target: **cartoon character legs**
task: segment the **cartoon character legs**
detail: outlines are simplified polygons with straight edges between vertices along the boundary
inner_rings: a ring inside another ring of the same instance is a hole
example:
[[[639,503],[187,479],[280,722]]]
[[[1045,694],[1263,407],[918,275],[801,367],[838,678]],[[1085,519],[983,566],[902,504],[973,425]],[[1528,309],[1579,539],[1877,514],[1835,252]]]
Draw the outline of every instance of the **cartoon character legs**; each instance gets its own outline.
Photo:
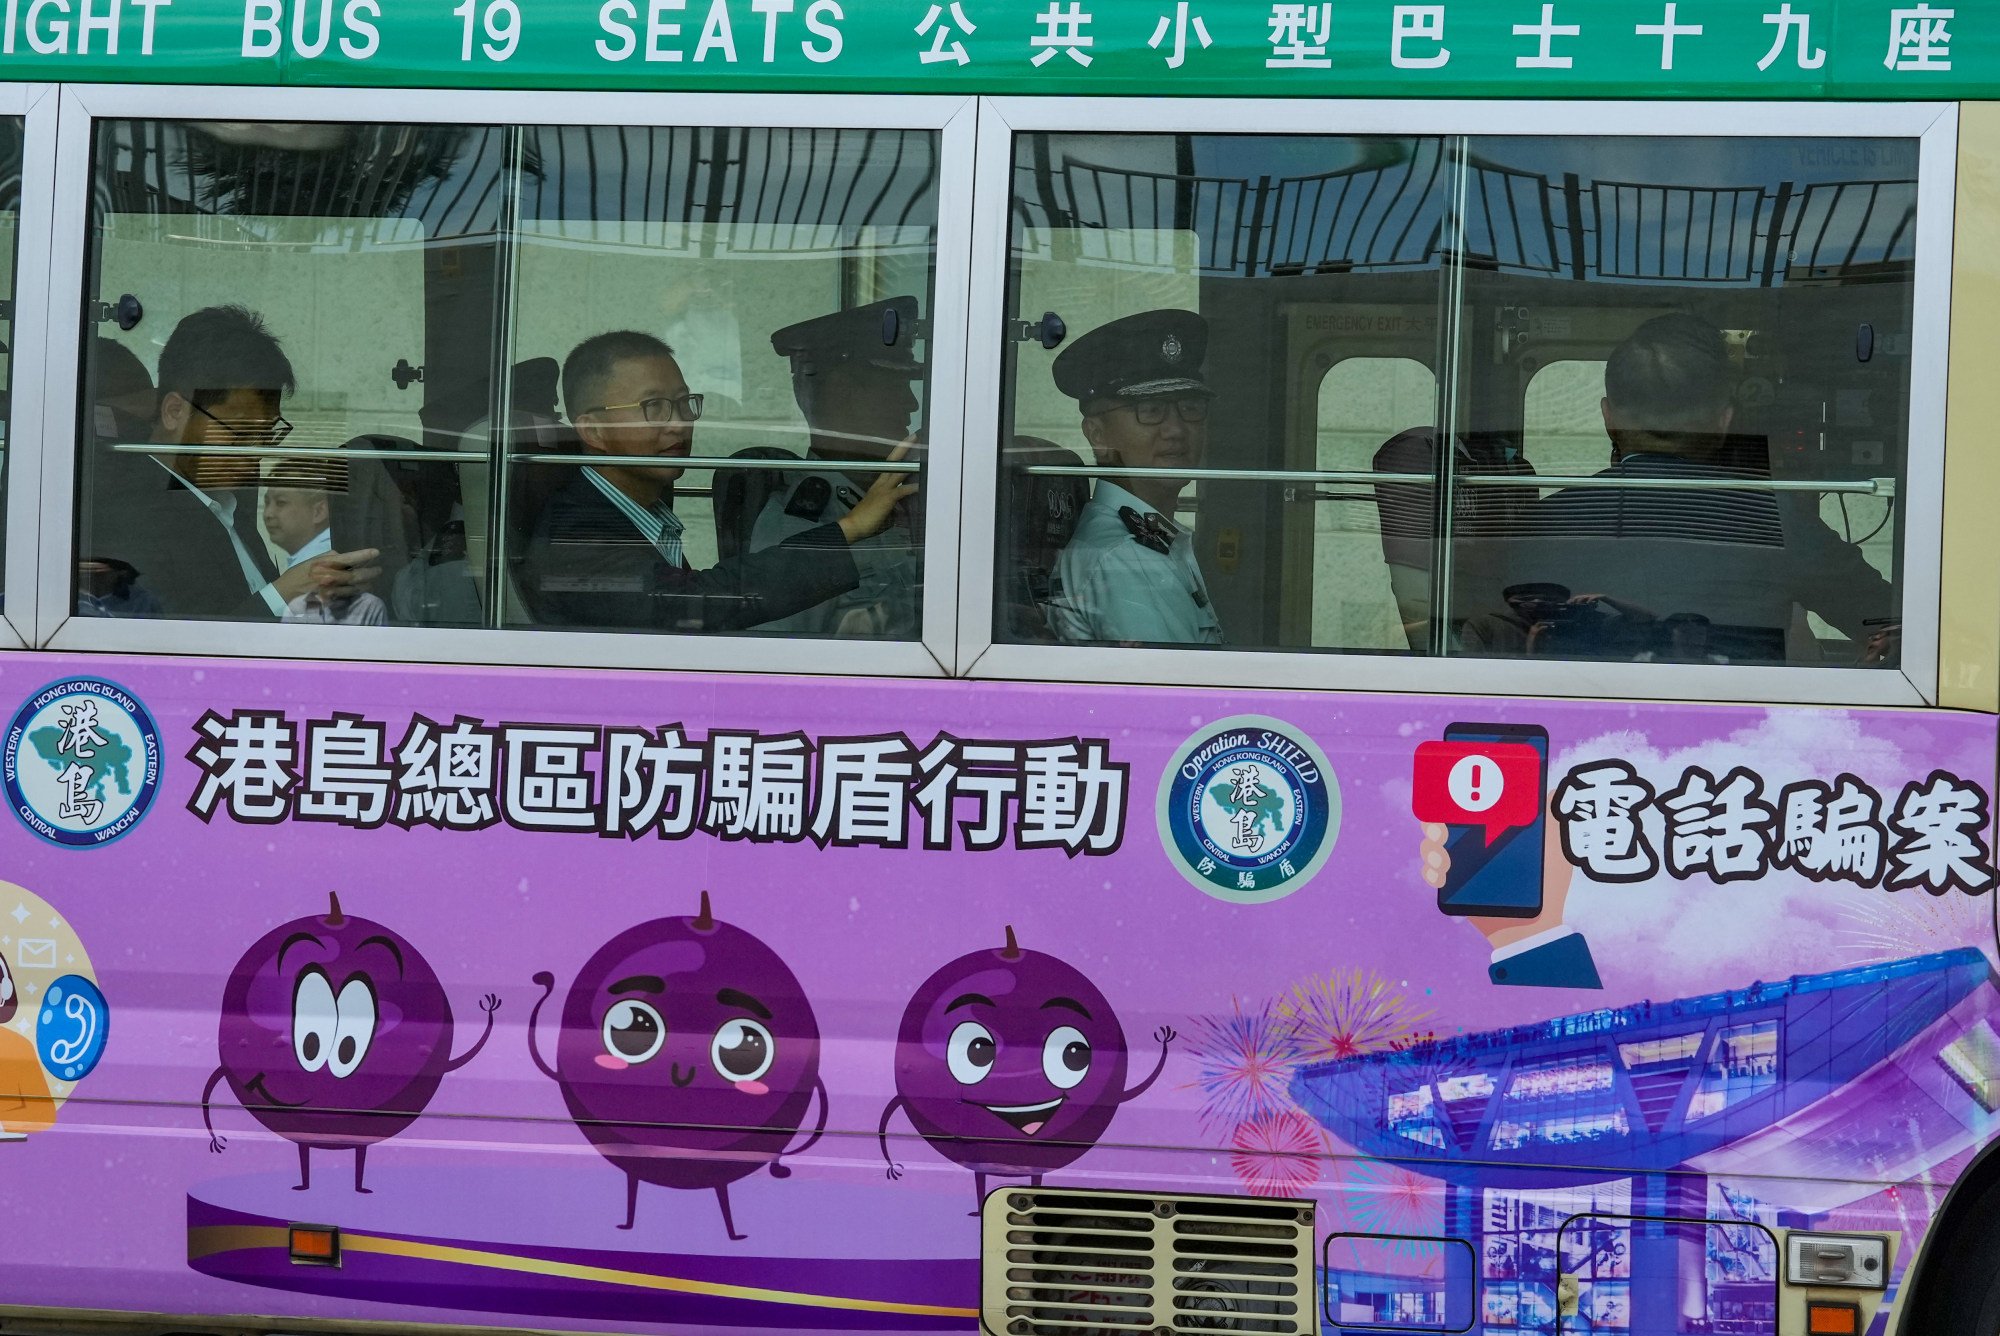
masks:
[[[736,1231],[734,1224],[726,1185],[718,1185],[715,1189],[727,1236],[731,1241],[740,1241],[748,1237]]]
[[[631,1230],[634,1226],[636,1215],[636,1205],[640,1180],[634,1175],[627,1173],[626,1178],[626,1217],[624,1222],[617,1227],[622,1230]]]

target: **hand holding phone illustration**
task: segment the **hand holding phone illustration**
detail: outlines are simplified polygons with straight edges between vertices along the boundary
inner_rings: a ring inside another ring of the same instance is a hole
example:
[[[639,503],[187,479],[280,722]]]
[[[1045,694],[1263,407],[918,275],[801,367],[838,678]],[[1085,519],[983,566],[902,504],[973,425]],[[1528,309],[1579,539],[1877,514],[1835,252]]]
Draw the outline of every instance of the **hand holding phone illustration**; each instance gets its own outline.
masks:
[[[1412,807],[1421,824],[1419,871],[1425,883],[1437,891],[1439,912],[1465,919],[1487,939],[1495,957],[1488,973],[1494,983],[1587,988],[1602,987],[1585,940],[1564,926],[1572,870],[1547,815],[1547,733],[1536,725],[1460,724],[1448,726],[1443,740],[1421,743],[1416,751]]]
[[[1564,857],[1554,831],[1544,835],[1541,865],[1541,909],[1534,918],[1469,915],[1465,918],[1497,950],[1564,924],[1567,898],[1574,869]],[[1446,887],[1452,862],[1448,827],[1441,823],[1425,822],[1420,828],[1422,838],[1419,848],[1421,874],[1426,884],[1441,891]]]

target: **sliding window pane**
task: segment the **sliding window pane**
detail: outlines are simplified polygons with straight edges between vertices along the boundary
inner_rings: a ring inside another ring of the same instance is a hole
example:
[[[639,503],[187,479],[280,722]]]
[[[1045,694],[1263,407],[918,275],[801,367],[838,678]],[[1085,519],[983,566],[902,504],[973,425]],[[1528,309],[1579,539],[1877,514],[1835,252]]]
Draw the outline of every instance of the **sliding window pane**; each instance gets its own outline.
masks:
[[[513,356],[516,383],[503,502],[510,625],[913,641],[921,632],[924,441],[928,407],[928,336],[937,227],[937,136],[929,131],[671,127],[531,127],[523,130]]]
[[[484,618],[485,467],[493,374],[506,132],[488,127],[122,120],[96,124],[79,444],[76,611],[83,615],[347,624],[478,625]]]
[[[1030,134],[1017,137],[994,628],[1000,640],[1125,645],[1319,649],[1404,654],[1429,649],[1441,262],[1439,240],[1453,174],[1444,142],[1434,139],[1283,136]]]
[[[1900,656],[1902,513],[1908,453],[1917,159],[1915,140],[1738,138],[1473,139],[1462,218],[1466,270],[1459,452],[1485,450],[1519,462],[1505,477],[1462,468],[1453,484],[1482,518],[1455,526],[1451,642],[1460,653],[1680,663],[1893,666]]]

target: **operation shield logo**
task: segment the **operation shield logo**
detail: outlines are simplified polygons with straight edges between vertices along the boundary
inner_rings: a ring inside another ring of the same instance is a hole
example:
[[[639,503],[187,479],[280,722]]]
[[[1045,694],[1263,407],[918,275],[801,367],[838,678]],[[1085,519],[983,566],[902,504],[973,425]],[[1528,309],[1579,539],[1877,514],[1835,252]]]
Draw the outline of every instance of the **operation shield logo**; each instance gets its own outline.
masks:
[[[1273,718],[1238,715],[1203,728],[1178,750],[1162,778],[1157,820],[1163,846],[1182,874],[1199,889],[1229,902],[1255,904],[1279,899],[1302,886],[1319,871],[1333,848],[1339,828],[1340,798],[1337,780],[1323,751],[1302,732]]]
[[[11,809],[32,832],[53,844],[85,848],[111,843],[133,828],[151,807],[159,786],[160,750],[157,726],[141,702],[123,688],[104,680],[80,677],[53,682],[33,695],[13,717],[6,739],[4,785]]]

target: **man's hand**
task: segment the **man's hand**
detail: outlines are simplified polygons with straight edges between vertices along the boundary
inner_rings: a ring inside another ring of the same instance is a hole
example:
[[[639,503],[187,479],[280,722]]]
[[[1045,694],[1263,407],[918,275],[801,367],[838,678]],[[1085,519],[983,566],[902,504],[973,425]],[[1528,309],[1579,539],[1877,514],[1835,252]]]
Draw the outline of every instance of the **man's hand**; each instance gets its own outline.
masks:
[[[1545,830],[1542,881],[1542,911],[1532,919],[1489,916],[1468,916],[1466,921],[1483,934],[1495,950],[1562,925],[1565,921],[1566,901],[1574,869],[1562,853],[1559,838],[1551,823]],[[1420,869],[1423,880],[1433,888],[1443,889],[1451,863],[1446,841],[1450,830],[1442,823],[1421,824]]]
[[[1900,662],[1902,629],[1899,621],[1890,621],[1874,627],[1857,661],[1864,666],[1894,665]]]
[[[330,553],[293,566],[274,581],[274,587],[287,605],[309,592],[326,601],[335,602],[365,591],[381,573],[380,567],[372,564],[380,555],[379,549],[367,549]]]
[[[837,521],[849,545],[879,534],[894,521],[897,505],[918,492],[918,485],[910,474],[885,473],[879,475],[858,503]],[[887,457],[889,461],[900,461],[908,455],[917,440],[913,435],[904,439]]]

